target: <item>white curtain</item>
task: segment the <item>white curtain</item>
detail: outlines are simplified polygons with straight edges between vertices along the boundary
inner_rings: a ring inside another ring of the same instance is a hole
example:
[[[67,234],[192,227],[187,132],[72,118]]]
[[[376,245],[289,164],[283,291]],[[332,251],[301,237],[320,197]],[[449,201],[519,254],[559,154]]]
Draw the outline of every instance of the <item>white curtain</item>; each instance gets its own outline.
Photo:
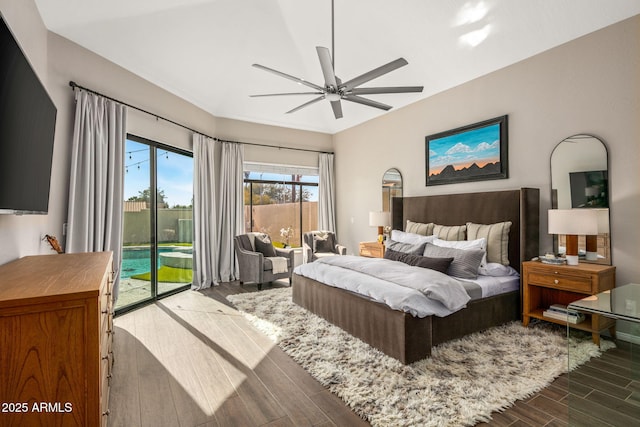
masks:
[[[216,284],[218,259],[218,252],[215,247],[216,243],[216,223],[215,182],[216,178],[215,171],[215,141],[211,138],[198,134],[193,134],[193,141],[194,180],[193,184],[194,190],[194,207],[193,211],[194,231],[193,254],[193,272],[192,289],[204,289]]]
[[[244,232],[244,197],[243,183],[244,177],[243,172],[244,148],[242,144],[227,142],[221,142],[221,156],[219,198],[218,244],[219,254],[219,279],[224,282],[238,279],[239,275],[234,246],[234,237]]]
[[[318,224],[319,229],[336,232],[335,211],[335,189],[334,166],[334,155],[327,153],[319,153],[319,183]]]
[[[66,245],[66,251],[70,253],[112,251],[114,258],[115,281],[113,298],[117,301],[122,242],[124,149],[126,137],[126,107],[116,102],[82,90],[75,91],[76,105],[72,152],[68,213],[68,233]]]

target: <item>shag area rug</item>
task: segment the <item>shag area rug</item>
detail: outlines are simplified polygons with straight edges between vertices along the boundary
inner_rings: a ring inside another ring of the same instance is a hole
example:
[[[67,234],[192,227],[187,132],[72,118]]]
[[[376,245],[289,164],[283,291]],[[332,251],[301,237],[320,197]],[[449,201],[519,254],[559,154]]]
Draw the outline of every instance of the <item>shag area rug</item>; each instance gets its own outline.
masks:
[[[292,302],[290,287],[228,296],[229,300],[260,330],[269,336],[288,354],[315,378],[350,406],[355,412],[374,426],[449,426],[472,425],[482,421],[489,421],[491,412],[502,410],[546,387],[557,377],[568,370],[568,347],[565,329],[545,325],[544,321],[526,328],[516,321],[437,346],[433,349],[431,357],[406,366],[395,360]],[[602,353],[588,335],[578,334],[570,339],[573,368]],[[602,351],[615,346],[610,341],[603,341]]]

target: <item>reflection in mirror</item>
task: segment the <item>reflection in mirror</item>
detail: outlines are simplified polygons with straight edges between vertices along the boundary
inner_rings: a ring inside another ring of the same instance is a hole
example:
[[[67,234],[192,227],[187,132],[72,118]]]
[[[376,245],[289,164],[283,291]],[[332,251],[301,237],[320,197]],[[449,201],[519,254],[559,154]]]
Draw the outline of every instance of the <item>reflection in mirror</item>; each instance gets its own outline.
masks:
[[[593,135],[583,134],[578,134],[565,139],[556,146],[551,155],[551,203],[553,209],[589,208],[606,209],[607,220],[601,223],[606,224],[597,236],[597,256],[595,260],[589,259],[585,256],[581,256],[580,261],[611,265],[611,251],[608,221],[609,196],[608,175],[608,156],[607,149],[603,141]],[[565,236],[554,237],[554,251],[562,255],[565,251]],[[579,254],[586,255],[587,240],[593,240],[593,237],[579,236]]]
[[[390,168],[384,174],[382,180],[382,211],[386,212],[391,210],[392,202],[392,198],[397,197],[402,197],[402,176],[399,170],[395,168]]]

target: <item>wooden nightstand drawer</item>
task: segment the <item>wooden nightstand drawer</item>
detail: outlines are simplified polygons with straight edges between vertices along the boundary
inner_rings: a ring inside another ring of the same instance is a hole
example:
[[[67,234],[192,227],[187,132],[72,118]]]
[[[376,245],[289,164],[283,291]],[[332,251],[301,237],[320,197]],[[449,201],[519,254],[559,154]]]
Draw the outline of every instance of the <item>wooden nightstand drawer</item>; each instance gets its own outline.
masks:
[[[558,271],[551,274],[533,271],[528,274],[528,279],[529,283],[552,287],[560,289],[564,289],[579,292],[592,292],[592,275],[574,275],[560,274]]]
[[[380,258],[384,257],[384,244],[377,242],[360,242],[359,247],[359,255],[367,257],[376,257]]]

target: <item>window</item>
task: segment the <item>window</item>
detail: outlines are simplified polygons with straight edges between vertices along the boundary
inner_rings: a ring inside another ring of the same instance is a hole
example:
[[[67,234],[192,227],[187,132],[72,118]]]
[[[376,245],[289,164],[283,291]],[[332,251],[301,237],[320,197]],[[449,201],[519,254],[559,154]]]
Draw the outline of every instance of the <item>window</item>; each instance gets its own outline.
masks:
[[[298,167],[252,163],[245,162],[245,171],[244,187],[245,221],[245,232],[256,231],[268,234],[276,246],[283,246],[300,247],[302,243],[302,233],[317,229],[318,221],[318,175],[317,168]]]

